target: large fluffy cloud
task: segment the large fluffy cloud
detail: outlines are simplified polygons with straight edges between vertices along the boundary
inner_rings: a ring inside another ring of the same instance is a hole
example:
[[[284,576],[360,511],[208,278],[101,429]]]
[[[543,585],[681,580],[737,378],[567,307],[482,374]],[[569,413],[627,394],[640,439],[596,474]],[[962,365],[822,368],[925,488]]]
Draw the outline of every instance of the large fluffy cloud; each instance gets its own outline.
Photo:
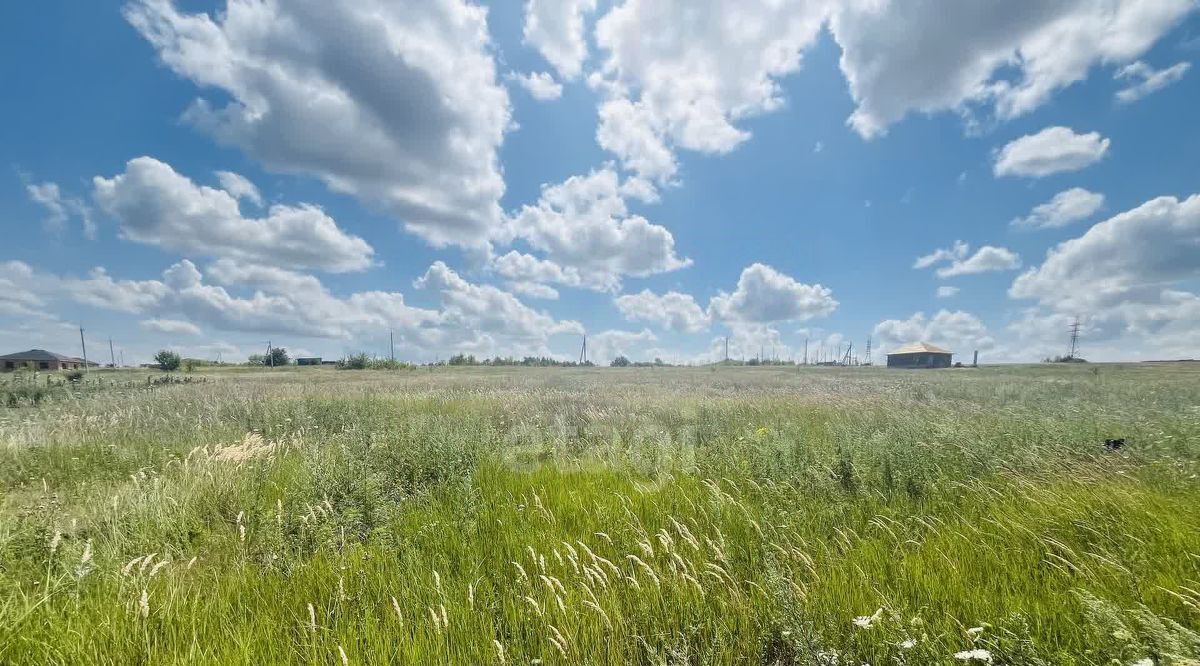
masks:
[[[1142,54],[1196,6],[1191,0],[1053,0],[1015,3],[1008,0],[975,0],[967,2],[876,0],[842,2],[832,16],[831,29],[842,50],[841,66],[858,106],[849,122],[862,136],[875,136],[910,112],[969,111],[972,106],[989,107],[998,119],[1008,119],[1031,111],[1045,102],[1054,91],[1085,78],[1094,65],[1128,63]]]
[[[1006,176],[1043,177],[1063,172],[1076,171],[1091,165],[1103,158],[1109,148],[1110,140],[1101,136],[1098,132],[1079,134],[1066,127],[1056,126],[1046,128],[1035,134],[1023,136],[1008,143],[997,152],[993,169],[996,176]]]
[[[930,318],[920,311],[903,320],[884,320],[874,327],[874,336],[882,353],[911,342],[927,342],[951,350],[964,357],[976,350],[989,350],[997,345],[980,318],[964,311],[950,311],[942,309]]]
[[[1079,237],[1064,242],[1049,250],[1043,263],[1019,276],[1008,290],[1011,298],[1035,301],[1015,327],[1017,333],[1038,343],[1062,346],[1066,322],[1079,318],[1084,324],[1085,339],[1092,345],[1089,356],[1125,358],[1152,348],[1156,354],[1193,355],[1200,338],[1200,297],[1187,289],[1200,277],[1200,194],[1181,200],[1171,197],[1159,197],[1095,225]],[[1112,345],[1107,351],[1096,344],[1108,340]]]
[[[98,308],[133,314],[143,313],[151,310],[163,302],[170,294],[170,287],[157,280],[119,280],[112,278],[103,267],[95,267],[85,279],[69,277],[61,279],[61,287],[78,302]]]
[[[657,336],[651,331],[644,329],[639,332],[634,332],[618,330],[608,330],[589,336],[587,340],[589,360],[602,364],[607,363],[617,356],[624,356],[633,360],[642,360],[647,354],[649,344],[657,341]]]
[[[1023,218],[1014,219],[1011,224],[1018,227],[1031,228],[1053,228],[1065,226],[1089,218],[1103,207],[1105,199],[1103,195],[1079,187],[1075,187],[1058,193],[1050,200],[1034,207],[1030,214]]]
[[[0,314],[22,315],[25,310],[53,308],[58,300],[144,317],[140,326],[149,331],[174,335],[193,334],[200,329],[235,333],[340,340],[346,343],[394,331],[397,347],[427,358],[462,351],[487,354],[549,354],[548,339],[557,334],[581,334],[584,328],[576,321],[562,321],[528,307],[511,294],[493,286],[470,283],[441,262],[434,263],[414,285],[430,293],[437,302],[436,309],[410,306],[402,293],[390,291],[362,291],[343,296],[333,293],[317,277],[271,266],[260,266],[224,259],[202,269],[185,259],[166,269],[158,279],[136,280],[114,279],[104,268],[96,268],[84,279],[41,273],[20,262],[0,263],[0,286],[13,286],[12,292],[0,299]]]
[[[691,295],[670,291],[660,295],[646,289],[638,293],[619,296],[613,301],[626,320],[654,322],[669,330],[685,332],[696,332],[706,329],[709,324],[709,316],[699,305]]]
[[[667,181],[676,171],[671,146],[712,153],[728,152],[750,136],[735,124],[739,120],[776,109],[784,103],[776,79],[799,68],[801,51],[815,41],[825,18],[825,3],[765,0],[731,3],[708,0],[627,0],[614,7],[596,23],[596,40],[605,57],[592,82],[607,93],[597,134],[601,146],[615,153],[625,166],[647,177]]]
[[[99,207],[118,221],[126,238],[195,256],[228,257],[247,262],[297,268],[313,268],[334,272],[362,270],[372,265],[373,249],[362,239],[343,232],[332,219],[315,205],[272,206],[265,218],[244,217],[239,208],[238,197],[257,197],[257,190],[245,179],[230,180],[229,174],[220,178],[231,191],[199,186],[164,163],[149,157],[138,157],[128,162],[124,173],[108,178],[94,178],[94,198]]]
[[[544,187],[536,204],[523,207],[509,219],[507,240],[519,239],[546,255],[538,270],[555,270],[572,277],[552,280],[566,284],[576,283],[600,289],[614,289],[622,276],[643,276],[675,270],[688,266],[692,262],[676,255],[673,236],[666,228],[651,223],[641,216],[629,214],[617,174],[612,168],[604,167],[585,176],[573,176],[562,183]]]
[[[744,324],[767,324],[785,321],[800,321],[829,315],[837,308],[838,302],[833,298],[831,290],[819,284],[812,285],[801,283],[765,264],[755,263],[743,269],[734,293],[728,294],[723,292],[710,300],[709,312],[714,318],[729,322]]]
[[[826,22],[842,51],[840,65],[857,106],[847,122],[863,137],[874,137],[911,112],[959,112],[977,124],[977,111],[1003,121],[1042,106],[1055,91],[1085,78],[1095,66],[1122,66],[1142,55],[1196,6],[1191,0],[1056,0],[1013,4],[1004,0],[957,2],[878,0],[756,0],[731,4],[714,0],[625,0],[614,5],[596,24],[596,41],[603,59],[590,81],[605,94],[597,136],[601,146],[617,155],[625,167],[661,181],[671,180],[676,170],[675,147],[717,154],[731,150],[750,135],[737,121],[779,108],[784,102],[777,80],[799,69],[802,53],[812,45]]]
[[[436,292],[442,302],[443,316],[449,324],[463,328],[498,334],[524,341],[543,341],[549,336],[562,333],[583,334],[583,327],[576,321],[557,321],[546,313],[533,310],[509,293],[489,285],[478,285],[468,282],[439,260],[433,264],[422,277],[414,283],[416,287]]]
[[[401,218],[408,229],[437,244],[479,244],[500,218],[499,198],[505,190],[496,152],[511,121],[507,91],[497,83],[484,9],[463,0],[299,0],[284,2],[229,0],[217,15],[182,13],[171,0],[135,0],[126,6],[125,16],[156,49],[164,65],[200,86],[221,91],[211,99],[198,99],[185,114],[188,121],[212,133],[221,142],[242,149],[272,170],[316,176],[336,191],[352,194]]]
[[[1157,298],[1164,287],[1200,276],[1200,194],[1181,201],[1174,197],[1159,197],[1095,225],[1081,236],[1062,243],[1050,250],[1043,263],[1018,277],[1010,289],[1010,296],[1088,310],[1100,309],[1129,299]]]

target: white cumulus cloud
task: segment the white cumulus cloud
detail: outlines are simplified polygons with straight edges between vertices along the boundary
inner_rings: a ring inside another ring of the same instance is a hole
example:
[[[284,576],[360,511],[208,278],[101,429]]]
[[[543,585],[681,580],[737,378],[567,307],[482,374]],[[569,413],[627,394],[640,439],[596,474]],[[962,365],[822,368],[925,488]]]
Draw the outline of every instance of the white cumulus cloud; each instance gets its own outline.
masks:
[[[951,311],[943,309],[930,318],[920,311],[903,320],[890,319],[882,321],[874,327],[873,334],[882,352],[915,342],[925,342],[956,352],[962,359],[975,350],[988,350],[996,347],[996,342],[983,322],[973,314],[963,311]]]
[[[333,190],[355,196],[400,218],[408,229],[435,244],[478,245],[501,219],[499,200],[505,190],[497,153],[512,119],[507,93],[497,80],[484,8],[462,0],[300,0],[289,2],[254,2],[231,0],[216,14],[182,12],[171,0],[134,0],[124,8],[127,19],[155,48],[162,62],[178,75],[219,94],[195,100],[184,119],[215,136],[221,143],[239,148],[274,171],[315,176]]]
[[[574,281],[597,289],[612,289],[619,285],[622,276],[640,277],[677,270],[691,264],[690,260],[676,256],[674,236],[665,228],[628,212],[617,174],[612,168],[604,167],[585,176],[572,176],[562,183],[543,187],[537,204],[524,206],[509,219],[507,240],[520,239],[545,255],[545,260],[558,266],[564,274],[579,276],[553,281],[570,284]],[[517,279],[517,273],[507,273],[506,277]],[[542,264],[540,270],[548,270],[548,264]]]
[[[372,266],[374,250],[363,239],[346,233],[318,207],[305,204],[297,206],[274,205],[263,218],[244,217],[240,211],[237,198],[228,191],[197,185],[167,164],[150,157],[138,157],[128,162],[124,173],[109,178],[95,177],[93,197],[100,208],[119,222],[124,236],[129,239],[193,255],[233,258],[249,262],[295,268],[313,268],[333,272],[358,271]]]
[[[935,272],[939,277],[944,278],[995,271],[1012,270],[1020,267],[1021,263],[1018,255],[1007,248],[986,245],[979,248],[974,254],[970,254],[970,245],[962,241],[957,241],[949,248],[940,248],[929,254],[919,257],[912,266],[916,269],[923,269],[942,264]]]
[[[437,294],[441,300],[444,317],[450,325],[506,336],[525,341],[543,341],[549,336],[564,333],[583,334],[583,327],[576,321],[558,321],[546,313],[534,310],[509,293],[490,285],[479,285],[468,282],[442,262],[438,261],[431,265],[425,274],[414,283],[417,288],[425,289]]]
[[[721,293],[710,300],[708,309],[711,316],[722,321],[759,325],[787,321],[801,321],[830,315],[837,307],[839,303],[833,298],[831,290],[819,284],[804,284],[763,263],[754,263],[742,271],[736,288],[732,294]]]
[[[1101,136],[1098,132],[1079,134],[1067,127],[1056,126],[1046,128],[1035,134],[1023,136],[1008,143],[997,152],[993,169],[995,176],[1018,176],[1038,178],[1064,172],[1078,171],[1101,160],[1109,150],[1110,140]]]
[[[534,98],[540,101],[552,101],[560,98],[564,88],[549,74],[545,72],[534,72],[525,74],[513,74],[512,78]]]
[[[1045,303],[1059,304],[1076,309],[1097,310],[1129,299],[1158,298],[1162,289],[1182,281],[1200,277],[1200,195],[1193,195],[1181,201],[1174,197],[1160,197],[1094,225],[1079,237],[1064,242],[1049,250],[1043,263],[1021,275],[1014,281],[1009,294],[1015,298],[1037,299]]]
[[[587,340],[588,346],[588,359],[600,364],[607,364],[614,358],[618,356],[624,356],[633,360],[643,360],[650,343],[657,341],[657,336],[651,331],[644,329],[639,332],[634,332],[618,330],[607,330],[589,336]]]
[[[1084,79],[1094,66],[1126,63],[1140,56],[1197,6],[1190,0],[1057,0],[1041,2],[1012,2],[1008,0],[974,0],[967,2],[876,0],[839,2],[830,20],[831,32],[842,49],[841,66],[857,106],[848,123],[863,137],[874,137],[911,112],[957,111],[965,114],[975,107],[987,109],[1000,121],[1022,115],[1044,104],[1055,91]]]
[[[655,323],[668,330],[684,332],[696,332],[706,329],[709,324],[709,317],[690,294],[670,291],[660,295],[647,289],[638,293],[621,295],[613,301],[621,313],[628,321],[645,321]]]
[[[523,31],[525,43],[535,48],[556,70],[562,78],[569,81],[579,75],[588,50],[584,23],[585,15],[595,9],[597,0],[526,0],[524,11],[524,22]]]
[[[1104,206],[1105,196],[1079,187],[1075,187],[1058,193],[1050,200],[1034,207],[1030,214],[1023,218],[1014,219],[1011,224],[1018,227],[1031,228],[1053,228],[1062,227],[1089,218]]]
[[[624,166],[645,177],[661,181],[670,180],[676,169],[673,147],[709,153],[727,153],[749,137],[749,132],[737,126],[739,120],[778,109],[784,103],[777,79],[799,69],[801,52],[815,41],[824,21],[827,3],[764,0],[730,3],[713,0],[627,0],[616,5],[596,22],[596,42],[604,57],[591,82],[608,96],[601,108],[597,137],[601,146],[617,155]]]

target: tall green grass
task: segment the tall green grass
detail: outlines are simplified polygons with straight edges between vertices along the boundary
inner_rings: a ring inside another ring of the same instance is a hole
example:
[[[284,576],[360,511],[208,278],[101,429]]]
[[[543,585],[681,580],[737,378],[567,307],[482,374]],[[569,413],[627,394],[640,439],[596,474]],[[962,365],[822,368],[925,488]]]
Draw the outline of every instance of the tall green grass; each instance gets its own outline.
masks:
[[[0,413],[0,663],[647,663],[914,664],[959,663],[1069,664],[1190,663],[1200,652],[1200,374],[1189,367],[1103,367],[1096,373],[1087,368],[994,368],[926,373],[770,368],[672,369],[454,369],[351,373],[312,369],[204,372],[209,382],[137,390],[94,390]],[[1111,436],[1127,439],[1120,452],[1102,446]]]

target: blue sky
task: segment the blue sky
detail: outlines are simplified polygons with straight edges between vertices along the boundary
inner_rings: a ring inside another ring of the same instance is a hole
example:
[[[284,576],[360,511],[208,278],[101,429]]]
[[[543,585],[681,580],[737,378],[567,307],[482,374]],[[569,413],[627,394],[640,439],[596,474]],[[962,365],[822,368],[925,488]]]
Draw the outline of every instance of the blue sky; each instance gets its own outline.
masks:
[[[1191,0],[1069,1],[1022,6],[977,0],[948,11],[930,3],[848,2],[661,2],[575,0],[477,5],[461,0],[422,2],[132,1],[125,4],[49,2],[11,8],[0,28],[0,143],[8,170],[0,178],[0,348],[76,351],[81,324],[93,350],[113,342],[131,363],[167,346],[193,356],[239,360],[272,342],[305,354],[385,353],[390,329],[400,357],[422,361],[457,353],[575,356],[584,332],[597,361],[617,355],[703,363],[721,354],[728,334],[732,355],[801,357],[804,347],[874,344],[877,351],[922,339],[992,361],[1032,361],[1066,350],[1066,326],[1078,316],[1084,327],[1084,355],[1099,360],[1194,357],[1200,344],[1200,167],[1200,136],[1194,119],[1200,88],[1192,63],[1200,52],[1200,12]]]

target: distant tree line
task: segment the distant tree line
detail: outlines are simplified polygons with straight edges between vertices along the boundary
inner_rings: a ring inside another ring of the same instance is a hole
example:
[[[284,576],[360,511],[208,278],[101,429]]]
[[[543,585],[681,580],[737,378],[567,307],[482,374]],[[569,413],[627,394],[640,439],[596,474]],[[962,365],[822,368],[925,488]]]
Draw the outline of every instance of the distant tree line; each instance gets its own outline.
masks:
[[[364,352],[348,355],[337,362],[337,368],[343,370],[398,370],[415,368],[413,364],[396,360],[391,358],[373,358]]]
[[[657,357],[652,361],[632,361],[623,355],[619,355],[610,362],[610,367],[669,367],[673,364],[665,363],[662,359]]]
[[[435,365],[466,366],[514,366],[537,367],[593,367],[594,363],[590,361],[580,363],[573,361],[564,361],[548,357],[538,356],[526,356],[519,359],[515,357],[499,357],[478,359],[472,354],[459,353],[442,362],[435,363]]]

